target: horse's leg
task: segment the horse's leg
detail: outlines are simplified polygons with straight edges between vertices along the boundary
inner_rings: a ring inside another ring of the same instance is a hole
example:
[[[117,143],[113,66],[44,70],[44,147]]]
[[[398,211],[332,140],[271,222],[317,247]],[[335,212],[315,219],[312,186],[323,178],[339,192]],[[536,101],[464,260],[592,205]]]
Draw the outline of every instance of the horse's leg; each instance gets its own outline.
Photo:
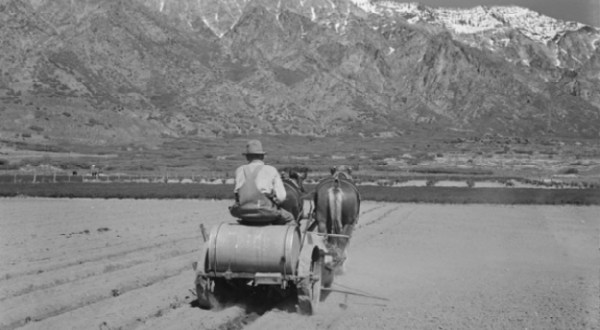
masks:
[[[327,229],[328,208],[327,203],[327,197],[317,191],[314,196],[314,204],[313,202],[314,208],[313,215],[314,219],[317,223],[318,227],[318,232],[323,234],[328,232]]]
[[[318,232],[324,234],[328,232],[327,229],[327,216],[322,214],[318,209],[314,213],[314,219],[317,223],[318,228]]]
[[[340,271],[343,273],[345,269],[345,263],[349,260],[349,256],[347,250],[354,228],[354,224],[347,224],[342,228],[341,234],[348,237],[342,237],[338,238],[338,246],[340,253]]]
[[[343,226],[341,233],[343,235],[348,236],[348,238],[345,238],[345,237],[341,239],[341,247],[343,247],[345,249],[349,243],[351,237],[354,229],[354,225],[353,223],[351,224],[347,224]]]

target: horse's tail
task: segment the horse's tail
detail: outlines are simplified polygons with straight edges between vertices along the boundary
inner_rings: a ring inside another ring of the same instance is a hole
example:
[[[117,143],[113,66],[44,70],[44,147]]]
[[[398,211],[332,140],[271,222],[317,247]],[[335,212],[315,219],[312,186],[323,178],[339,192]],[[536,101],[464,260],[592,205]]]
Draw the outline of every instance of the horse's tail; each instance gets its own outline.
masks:
[[[343,193],[339,186],[339,182],[336,180],[334,187],[329,189],[329,193],[328,195],[329,201],[329,205],[331,224],[331,233],[340,233],[342,226],[342,207]]]

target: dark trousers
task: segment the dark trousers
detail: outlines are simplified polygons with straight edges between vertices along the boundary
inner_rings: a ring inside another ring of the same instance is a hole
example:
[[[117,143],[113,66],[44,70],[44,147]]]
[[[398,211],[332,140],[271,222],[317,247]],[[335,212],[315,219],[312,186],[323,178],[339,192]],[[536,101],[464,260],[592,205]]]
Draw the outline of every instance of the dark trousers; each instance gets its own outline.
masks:
[[[278,215],[276,220],[273,224],[295,224],[295,220],[292,214],[286,210],[284,209],[278,209]]]

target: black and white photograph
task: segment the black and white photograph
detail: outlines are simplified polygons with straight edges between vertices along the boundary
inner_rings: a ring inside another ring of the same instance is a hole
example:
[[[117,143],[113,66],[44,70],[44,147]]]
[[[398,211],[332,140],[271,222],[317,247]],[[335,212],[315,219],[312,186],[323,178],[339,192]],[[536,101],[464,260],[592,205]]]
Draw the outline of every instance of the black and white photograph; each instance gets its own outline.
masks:
[[[237,0],[0,0],[0,330],[229,330],[540,329],[600,329],[600,0]]]

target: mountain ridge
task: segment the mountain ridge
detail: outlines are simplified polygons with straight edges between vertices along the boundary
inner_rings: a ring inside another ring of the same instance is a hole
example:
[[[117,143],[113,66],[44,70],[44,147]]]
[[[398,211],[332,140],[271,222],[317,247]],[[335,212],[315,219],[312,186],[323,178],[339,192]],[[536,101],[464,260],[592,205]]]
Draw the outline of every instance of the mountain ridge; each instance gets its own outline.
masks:
[[[0,139],[52,143],[71,141],[97,144],[158,143],[168,137],[217,137],[223,134],[258,134],[399,136],[416,129],[435,131],[463,129],[477,134],[544,135],[600,137],[600,35],[595,28],[581,27],[541,43],[514,29],[491,29],[484,33],[464,34],[427,22],[412,22],[401,14],[378,15],[364,10],[354,1],[233,1],[125,1],[9,0],[0,9],[0,34],[4,39],[0,85]],[[213,11],[199,12],[212,4]],[[215,31],[217,25],[230,27]]]

